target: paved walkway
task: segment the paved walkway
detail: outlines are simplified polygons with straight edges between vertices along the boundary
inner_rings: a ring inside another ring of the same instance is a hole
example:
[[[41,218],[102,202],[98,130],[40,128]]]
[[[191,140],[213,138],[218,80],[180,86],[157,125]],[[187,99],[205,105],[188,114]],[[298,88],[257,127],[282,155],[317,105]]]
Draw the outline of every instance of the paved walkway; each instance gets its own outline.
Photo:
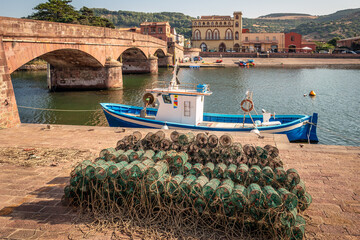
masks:
[[[259,139],[253,134],[235,134],[235,140],[245,144],[250,143],[262,146],[269,144],[275,145],[279,148],[281,157],[287,168],[296,168],[305,182],[308,191],[313,197],[313,203],[305,212],[307,219],[306,235],[308,239],[360,239],[360,147],[289,144],[285,135],[266,135],[264,139]],[[61,159],[54,164],[45,161],[45,166],[25,167],[0,162],[0,239],[80,239],[84,236],[80,229],[85,223],[72,224],[76,214],[75,209],[65,206],[61,203],[63,188],[69,180],[69,174],[72,166],[78,160],[74,156],[72,160],[61,161]],[[20,128],[0,130],[0,149],[10,148],[19,151],[30,151],[36,149],[64,149],[63,160],[66,156],[66,149],[71,148],[75,150],[88,151],[91,156],[95,157],[101,149],[113,146],[120,139],[134,130],[118,128],[75,126],[53,126],[39,125],[23,124]],[[105,232],[91,234],[87,237],[91,239],[111,239],[111,233]],[[40,157],[46,158],[46,153]]]

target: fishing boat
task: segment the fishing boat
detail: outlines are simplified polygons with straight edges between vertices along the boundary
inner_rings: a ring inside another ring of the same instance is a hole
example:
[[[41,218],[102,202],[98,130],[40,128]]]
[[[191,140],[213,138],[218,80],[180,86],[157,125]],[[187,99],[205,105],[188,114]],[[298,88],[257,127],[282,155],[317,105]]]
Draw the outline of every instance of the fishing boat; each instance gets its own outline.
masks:
[[[290,142],[310,142],[315,143],[319,141],[316,134],[316,127],[318,116],[316,112],[312,116],[306,115],[276,115],[262,110],[262,114],[251,114],[254,110],[254,104],[252,100],[252,92],[247,92],[244,99],[241,103],[241,108],[244,114],[238,115],[208,113],[204,113],[204,99],[212,94],[208,85],[204,84],[181,84],[178,79],[177,75],[179,68],[175,65],[174,75],[170,82],[166,81],[161,81],[157,82],[150,89],[146,89],[146,92],[143,97],[144,107],[133,106],[113,103],[100,103],[110,127],[116,127],[147,128],[168,129],[183,129],[205,131],[240,132],[253,132],[260,136],[264,133],[277,134],[286,134]]]

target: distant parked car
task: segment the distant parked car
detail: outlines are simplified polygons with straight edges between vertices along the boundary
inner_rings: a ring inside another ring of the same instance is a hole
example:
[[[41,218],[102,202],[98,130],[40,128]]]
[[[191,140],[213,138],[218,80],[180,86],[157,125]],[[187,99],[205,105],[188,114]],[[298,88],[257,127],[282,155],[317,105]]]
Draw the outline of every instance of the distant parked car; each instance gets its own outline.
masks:
[[[194,61],[200,61],[204,59],[200,56],[195,56],[194,59]]]
[[[319,53],[323,53],[328,54],[329,52],[325,50],[320,50]]]
[[[342,54],[356,54],[356,52],[349,50],[336,50],[332,53],[336,53],[335,54],[337,53]]]
[[[360,54],[360,50],[358,50],[354,52],[357,54]]]

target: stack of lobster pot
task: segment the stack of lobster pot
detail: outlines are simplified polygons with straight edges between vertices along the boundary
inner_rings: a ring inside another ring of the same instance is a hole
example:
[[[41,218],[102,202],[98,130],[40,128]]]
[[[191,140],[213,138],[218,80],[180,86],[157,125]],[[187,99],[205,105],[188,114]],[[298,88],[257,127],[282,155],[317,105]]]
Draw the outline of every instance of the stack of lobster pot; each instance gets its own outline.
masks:
[[[104,149],[99,153],[99,157],[92,161],[87,160],[78,164],[71,173],[70,184],[65,187],[65,196],[75,201],[83,201],[95,196],[127,199],[131,197],[138,201],[145,194],[151,198],[161,200],[161,204],[170,208],[177,204],[184,207],[190,206],[199,214],[218,214],[236,219],[240,222],[244,219],[275,228],[288,237],[295,239],[303,239],[305,231],[305,221],[301,214],[308,208],[312,201],[311,195],[307,191],[304,182],[295,169],[284,169],[277,147],[267,145],[263,147],[235,143],[231,135],[225,134],[219,138],[215,135],[209,135],[205,133],[179,133],[175,131],[170,134],[170,139],[166,138],[164,131],[159,131],[155,133],[149,133],[143,138],[138,131],[119,140],[116,147]],[[123,201],[117,201],[119,205]]]

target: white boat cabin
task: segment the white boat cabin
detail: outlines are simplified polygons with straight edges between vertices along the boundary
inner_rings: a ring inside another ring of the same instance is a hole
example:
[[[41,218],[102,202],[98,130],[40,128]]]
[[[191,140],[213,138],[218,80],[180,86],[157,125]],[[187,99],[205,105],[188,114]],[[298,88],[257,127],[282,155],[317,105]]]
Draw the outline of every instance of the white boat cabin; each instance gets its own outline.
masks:
[[[204,107],[204,97],[213,94],[209,89],[208,85],[200,84],[196,86],[192,84],[177,84],[173,81],[171,82],[158,82],[158,86],[151,89],[147,89],[146,92],[152,93],[155,99],[158,106],[158,111],[154,120],[173,122],[192,125],[199,125],[203,121]]]

